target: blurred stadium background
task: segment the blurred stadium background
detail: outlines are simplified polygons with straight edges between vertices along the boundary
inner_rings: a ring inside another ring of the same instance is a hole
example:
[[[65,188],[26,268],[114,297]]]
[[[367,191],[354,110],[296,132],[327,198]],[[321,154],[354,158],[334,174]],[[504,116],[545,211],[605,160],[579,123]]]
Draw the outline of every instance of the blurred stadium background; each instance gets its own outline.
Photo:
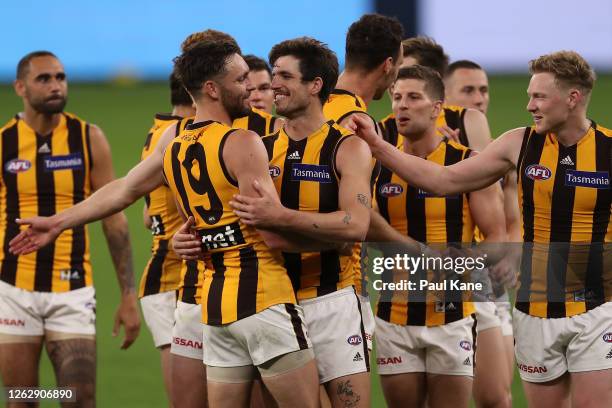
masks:
[[[67,110],[102,127],[112,146],[116,176],[124,175],[139,159],[142,146],[154,113],[170,111],[167,77],[171,69],[171,59],[179,53],[179,44],[189,33],[207,28],[223,30],[235,36],[244,52],[265,57],[272,45],[284,39],[307,35],[326,41],[343,61],[345,33],[349,25],[364,13],[378,11],[402,19],[408,35],[423,34],[431,36],[444,46],[451,59],[473,59],[490,72],[491,104],[488,115],[493,136],[505,130],[530,124],[530,116],[526,113],[527,61],[539,55],[561,49],[572,49],[581,53],[597,70],[599,76],[591,102],[590,117],[603,125],[612,126],[612,114],[609,107],[612,90],[612,4],[609,0],[583,0],[581,10],[589,11],[587,20],[576,21],[574,1],[564,0],[490,2],[485,0],[472,0],[468,3],[443,0],[356,0],[285,2],[234,0],[232,4],[198,0],[165,1],[159,0],[108,1],[102,2],[66,0],[52,4],[34,0],[3,3],[5,19],[0,29],[0,35],[6,42],[0,57],[0,120],[3,124],[23,108],[11,86],[17,61],[28,52],[40,49],[52,50],[64,62],[69,81],[69,101]],[[90,228],[98,305],[98,404],[102,407],[167,407],[157,355],[144,320],[140,337],[128,351],[119,350],[120,340],[111,336],[113,317],[118,298],[116,279],[100,226],[98,222]],[[136,274],[138,278],[149,256],[150,234],[142,225],[142,201],[128,209]],[[54,383],[52,367],[45,356],[41,373],[41,386],[52,387]],[[389,101],[385,98],[369,107],[374,117],[381,118],[390,111]],[[372,407],[384,407],[384,402],[378,380],[374,375]],[[526,406],[517,375],[513,387],[514,407]],[[44,402],[42,407],[58,405]]]

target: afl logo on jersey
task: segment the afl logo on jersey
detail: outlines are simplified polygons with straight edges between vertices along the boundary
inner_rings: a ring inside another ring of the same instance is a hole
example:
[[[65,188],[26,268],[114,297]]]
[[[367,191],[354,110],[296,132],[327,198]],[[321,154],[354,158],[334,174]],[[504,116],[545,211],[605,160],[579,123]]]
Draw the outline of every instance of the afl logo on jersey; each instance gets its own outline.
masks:
[[[11,160],[5,164],[5,170],[8,172],[15,174],[27,171],[31,168],[31,162],[27,160],[18,159],[14,159],[12,160]]]
[[[394,183],[386,183],[379,188],[379,193],[384,197],[394,197],[399,195],[403,193],[404,190],[402,186],[398,184]]]
[[[269,173],[272,178],[274,178],[278,177],[281,173],[281,171],[279,167],[277,166],[273,166],[269,167]]]
[[[552,174],[550,169],[546,167],[539,165],[535,164],[527,167],[525,171],[525,175],[531,179],[536,181],[541,180],[546,180],[550,178]]]
[[[609,333],[605,333],[602,338],[603,338],[603,341],[608,343],[612,343],[612,332],[607,332]]]

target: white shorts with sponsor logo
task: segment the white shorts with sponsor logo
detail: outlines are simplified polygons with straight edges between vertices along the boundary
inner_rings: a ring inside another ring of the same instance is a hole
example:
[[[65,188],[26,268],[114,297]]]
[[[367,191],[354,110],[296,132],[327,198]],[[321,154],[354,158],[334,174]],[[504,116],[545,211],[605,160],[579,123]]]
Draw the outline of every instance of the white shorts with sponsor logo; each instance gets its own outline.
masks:
[[[160,293],[144,296],[140,300],[142,310],[145,321],[152,335],[154,341],[155,347],[161,347],[171,344],[172,340],[172,334],[174,323],[174,318],[176,306],[176,291],[168,291]]]
[[[43,336],[46,330],[64,333],[88,335],[95,335],[95,310],[96,304],[94,287],[90,286],[65,292],[39,292],[23,290],[0,280],[0,333],[12,335],[37,336]]]
[[[551,381],[563,375],[566,371],[573,372],[580,372],[612,369],[612,302],[608,302],[585,313],[571,317],[550,319],[530,316],[514,308],[515,355],[521,378],[525,381],[537,383]]]
[[[474,319],[469,317],[450,323],[435,327],[398,325],[387,322],[377,317],[376,321],[377,327],[376,336],[378,372],[383,375],[399,374],[417,372],[423,372],[435,374],[473,376],[473,341],[472,330]]]
[[[172,334],[171,353],[177,355],[198,360],[202,360],[203,356],[203,342],[202,329],[203,325],[201,322],[202,316],[201,309],[201,305],[197,304],[186,303],[179,300],[176,304],[174,319],[174,326],[172,329]]]
[[[312,341],[321,384],[343,376],[369,371],[369,352],[366,339],[366,334],[360,309],[361,304],[352,286],[317,298],[300,301],[300,304],[303,308],[309,334]]]
[[[372,350],[372,341],[375,331],[375,320],[369,296],[365,296],[358,294],[359,301],[360,301],[362,317],[364,326],[366,341],[367,339],[367,346],[370,351]]]
[[[224,367],[235,367],[251,365],[258,366],[276,357],[312,347],[304,322],[304,314],[300,305],[286,304],[277,304],[260,312],[231,323],[220,326],[215,326],[203,324],[203,361],[207,366]]]

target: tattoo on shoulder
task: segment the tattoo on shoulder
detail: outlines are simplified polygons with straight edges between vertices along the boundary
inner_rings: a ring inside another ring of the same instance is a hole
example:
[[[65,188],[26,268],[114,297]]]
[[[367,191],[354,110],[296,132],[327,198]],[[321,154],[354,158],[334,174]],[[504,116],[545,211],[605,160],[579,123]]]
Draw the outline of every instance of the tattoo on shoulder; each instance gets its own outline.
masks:
[[[343,221],[343,223],[348,225],[350,222],[351,218],[351,214],[349,212],[345,212],[346,215],[345,216],[342,221]]]
[[[346,381],[342,381],[338,384],[337,389],[337,396],[341,401],[344,407],[348,408],[357,406],[361,398],[360,395],[353,391],[353,387],[349,379]]]
[[[359,193],[358,192],[357,197],[358,202],[367,208],[370,208],[370,201],[368,197],[364,194],[363,193]]]

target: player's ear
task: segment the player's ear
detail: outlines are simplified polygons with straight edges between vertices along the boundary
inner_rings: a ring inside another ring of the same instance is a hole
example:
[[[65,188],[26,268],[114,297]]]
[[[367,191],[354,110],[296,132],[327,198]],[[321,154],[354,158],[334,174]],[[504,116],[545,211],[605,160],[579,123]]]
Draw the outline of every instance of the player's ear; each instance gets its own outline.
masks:
[[[210,98],[215,99],[219,99],[220,95],[220,91],[218,85],[213,81],[209,80],[205,82],[204,82],[202,86],[202,92],[207,94]]]
[[[13,82],[13,86],[16,93],[19,97],[24,97],[25,95],[25,85],[24,81],[20,79],[17,79]]]
[[[316,76],[312,82],[311,94],[314,95],[319,94],[323,86],[323,82],[322,78]]]
[[[441,100],[439,100],[434,102],[432,112],[432,118],[438,118],[443,108],[443,101]]]
[[[579,89],[573,88],[569,90],[568,100],[568,104],[570,109],[574,109],[584,98],[584,95]]]
[[[383,73],[386,75],[390,73],[393,69],[395,64],[394,63],[394,59],[391,57],[389,57],[385,59],[386,60],[382,63]]]

